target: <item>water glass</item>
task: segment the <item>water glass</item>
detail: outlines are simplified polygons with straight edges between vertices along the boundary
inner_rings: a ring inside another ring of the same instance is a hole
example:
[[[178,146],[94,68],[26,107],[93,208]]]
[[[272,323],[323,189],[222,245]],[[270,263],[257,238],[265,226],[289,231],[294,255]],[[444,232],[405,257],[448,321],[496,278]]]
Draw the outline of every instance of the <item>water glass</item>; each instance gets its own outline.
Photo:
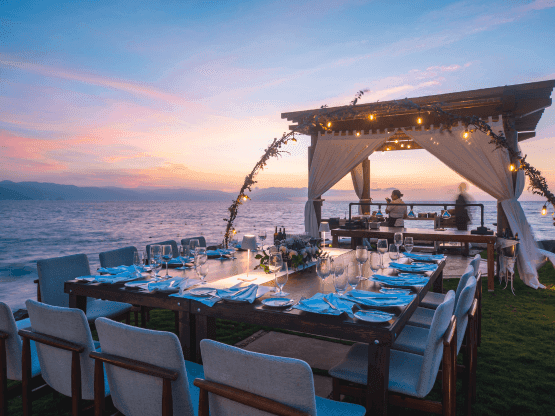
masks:
[[[191,239],[189,242],[189,244],[191,252],[195,252],[196,248],[199,247],[200,243],[198,239]]]
[[[405,240],[404,247],[406,252],[411,253],[414,247],[413,237],[406,237]]]
[[[162,257],[162,246],[158,245],[151,245],[150,250],[150,262],[152,265],[153,269],[155,273],[154,276],[154,280],[159,280],[160,277],[158,273],[159,269],[161,269]]]
[[[207,255],[207,252],[206,247],[201,247],[197,246],[195,249],[195,255]]]
[[[403,243],[403,233],[395,233],[394,236],[394,243],[397,248],[398,257],[397,258],[399,257],[399,249],[400,247]]]
[[[178,270],[186,270],[185,264],[187,260],[189,257],[189,245],[180,245],[179,248],[179,252],[180,258],[182,265],[183,266],[176,269]]]
[[[135,267],[135,269],[134,273],[136,277],[140,277],[141,275],[140,269],[142,262],[141,256],[139,252],[135,251],[134,253],[133,260],[133,264]]]
[[[330,274],[331,272],[331,263],[329,258],[322,257],[317,259],[316,268],[317,275],[321,278],[322,282],[322,293],[324,292],[325,280]]]
[[[347,265],[347,282],[351,287],[353,290],[355,289],[362,278],[362,276],[357,275],[356,270],[357,270],[355,262]]]
[[[399,255],[398,248],[395,244],[391,244],[389,247],[389,258],[394,261],[399,259]]]
[[[167,279],[173,277],[168,274],[168,264],[171,259],[172,261],[173,256],[172,247],[171,245],[163,245],[162,248],[162,258],[166,265],[166,273],[165,278]]]
[[[357,246],[356,249],[356,259],[359,265],[359,276],[360,280],[366,280],[363,276],[363,268],[364,262],[365,264],[368,259],[368,252],[366,246]]]
[[[258,235],[259,238],[262,243],[261,244],[261,248],[263,251],[264,244],[265,243],[263,243],[267,236],[267,234],[266,230],[259,230]]]
[[[283,296],[282,292],[282,288],[285,284],[287,280],[287,274],[284,282],[283,279],[279,279],[279,284],[278,281],[277,272],[280,271],[283,265],[283,260],[281,252],[274,252],[269,255],[268,268],[269,266],[270,271],[274,273],[275,282],[277,287],[279,288],[279,293],[275,296]],[[281,282],[281,287],[280,285]]]
[[[387,239],[378,239],[377,244],[377,250],[380,254],[381,262],[380,266],[382,267],[380,268],[384,268],[383,261],[383,254],[385,254],[388,250],[388,244]]]
[[[369,257],[369,261],[371,270],[373,275],[380,269],[381,265],[381,258],[380,254],[376,252],[372,252]]]
[[[148,263],[148,254],[146,250],[145,249],[142,253],[142,260],[144,265],[146,266]]]
[[[336,260],[334,266],[334,272],[333,283],[337,294],[340,296],[345,292],[347,284],[347,275],[345,265],[340,261]]]
[[[285,264],[286,273],[281,275],[275,275],[275,283],[278,288],[279,288],[280,292],[275,296],[285,296],[282,291],[283,287],[284,287],[288,280],[288,273],[289,275],[287,263],[285,261],[284,266]]]
[[[206,284],[206,282],[205,280],[207,275],[209,271],[209,264],[203,264],[199,266],[198,270],[198,274],[201,280],[201,284]]]

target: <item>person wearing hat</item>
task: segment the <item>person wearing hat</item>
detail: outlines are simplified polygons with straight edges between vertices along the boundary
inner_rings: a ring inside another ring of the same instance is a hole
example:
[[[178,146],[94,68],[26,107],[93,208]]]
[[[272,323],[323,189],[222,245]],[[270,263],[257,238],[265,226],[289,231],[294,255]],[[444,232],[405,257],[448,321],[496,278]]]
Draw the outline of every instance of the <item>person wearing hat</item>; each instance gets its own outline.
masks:
[[[405,218],[407,214],[407,207],[402,205],[400,206],[397,204],[404,204],[403,200],[401,199],[403,195],[399,190],[393,190],[391,195],[391,199],[385,198],[388,204],[385,211],[389,216],[387,225],[390,227],[404,227],[404,223],[403,218]]]

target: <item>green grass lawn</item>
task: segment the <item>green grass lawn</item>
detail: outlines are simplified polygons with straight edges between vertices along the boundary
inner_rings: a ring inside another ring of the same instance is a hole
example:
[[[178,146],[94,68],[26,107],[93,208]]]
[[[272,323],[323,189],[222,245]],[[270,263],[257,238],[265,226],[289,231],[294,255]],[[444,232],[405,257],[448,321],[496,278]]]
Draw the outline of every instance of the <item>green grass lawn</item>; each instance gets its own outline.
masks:
[[[496,281],[495,293],[487,292],[487,280],[483,281],[483,301],[482,346],[478,349],[477,402],[472,410],[475,415],[544,415],[555,413],[553,402],[553,389],[555,385],[555,270],[549,262],[539,272],[541,282],[547,286],[547,290],[534,290],[524,285],[517,276],[515,280],[515,297],[508,289],[503,291]],[[228,321],[217,320],[217,340],[232,345],[265,328]],[[58,396],[48,396],[34,402],[34,414],[47,416],[62,414],[61,407],[69,410],[68,401]],[[174,331],[174,315],[171,311],[151,311],[151,319],[148,326],[154,329]],[[21,398],[16,398],[9,403],[9,415],[21,415]],[[390,415],[424,415],[425,413],[391,407]],[[430,398],[437,400],[441,397],[440,383],[436,382]],[[461,384],[459,380],[458,414],[464,414]],[[456,288],[459,280],[451,279],[445,281],[444,285],[447,290]],[[326,374],[320,370],[315,369],[315,373]]]

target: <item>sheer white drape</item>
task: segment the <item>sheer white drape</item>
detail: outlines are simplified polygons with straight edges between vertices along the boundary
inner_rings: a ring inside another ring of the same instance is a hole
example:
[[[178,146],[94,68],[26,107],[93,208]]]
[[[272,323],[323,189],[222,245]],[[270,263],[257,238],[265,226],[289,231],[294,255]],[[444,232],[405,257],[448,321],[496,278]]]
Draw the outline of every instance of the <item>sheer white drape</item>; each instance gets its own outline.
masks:
[[[419,131],[405,130],[406,134],[413,138],[418,144],[435,156],[453,170],[481,189],[501,202],[512,230],[519,235],[521,246],[518,257],[517,264],[521,279],[528,285],[534,288],[543,287],[538,281],[536,267],[542,260],[531,230],[518,199],[522,192],[524,185],[524,177],[522,171],[518,173],[516,191],[513,187],[512,173],[507,169],[510,162],[508,152],[504,149],[495,149],[495,146],[489,143],[489,137],[481,132],[475,132],[467,139],[463,139],[464,126],[453,127],[451,132],[447,131],[442,132],[438,129],[424,130]],[[500,116],[499,122],[489,123],[494,131],[503,130],[503,124]]]
[[[351,178],[353,183],[353,187],[357,196],[360,201],[362,197],[363,189],[363,181],[364,183],[363,174],[363,167],[361,163],[351,170]],[[360,215],[363,211],[362,206],[358,205],[358,211]]]
[[[332,133],[319,136],[309,172],[308,200],[305,206],[305,231],[314,237],[318,237],[318,226],[313,201],[332,187],[373,152],[377,148],[386,141],[389,134],[385,133],[353,135],[338,135]]]

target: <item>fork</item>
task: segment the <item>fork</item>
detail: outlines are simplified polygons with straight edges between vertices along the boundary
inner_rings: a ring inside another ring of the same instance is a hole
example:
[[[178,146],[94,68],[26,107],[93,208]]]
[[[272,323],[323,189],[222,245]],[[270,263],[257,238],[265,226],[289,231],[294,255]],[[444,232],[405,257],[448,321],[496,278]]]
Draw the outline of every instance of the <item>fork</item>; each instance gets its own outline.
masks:
[[[338,310],[338,308],[331,303],[326,297],[323,297],[324,302],[325,302],[333,309]]]
[[[289,311],[293,309],[293,307],[297,305],[304,300],[308,299],[307,298],[303,296],[301,296],[301,297],[298,302],[297,302],[289,307],[289,308],[283,310],[285,311]]]

